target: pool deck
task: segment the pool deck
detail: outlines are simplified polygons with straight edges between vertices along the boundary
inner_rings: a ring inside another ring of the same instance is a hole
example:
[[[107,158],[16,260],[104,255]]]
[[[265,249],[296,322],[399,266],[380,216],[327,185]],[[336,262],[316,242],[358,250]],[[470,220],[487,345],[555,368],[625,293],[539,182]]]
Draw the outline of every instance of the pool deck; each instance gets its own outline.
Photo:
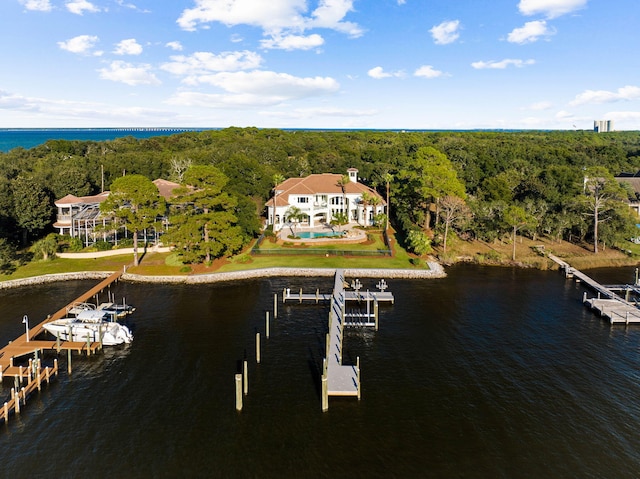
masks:
[[[341,227],[336,227],[332,228],[328,226],[309,228],[294,228],[296,235],[312,233],[331,234],[338,236],[342,235],[344,237],[331,237],[307,238],[300,237],[298,238],[290,238],[291,230],[288,226],[281,229],[278,233],[278,239],[282,241],[300,243],[310,243],[319,244],[340,241],[340,243],[358,243],[366,240],[366,231],[354,228],[358,224],[352,224]]]

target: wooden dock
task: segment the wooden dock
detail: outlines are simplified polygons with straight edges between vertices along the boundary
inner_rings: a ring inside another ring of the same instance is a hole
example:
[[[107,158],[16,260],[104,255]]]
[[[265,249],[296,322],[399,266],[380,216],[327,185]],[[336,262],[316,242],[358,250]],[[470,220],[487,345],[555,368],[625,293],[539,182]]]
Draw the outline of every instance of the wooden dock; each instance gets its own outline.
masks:
[[[600,316],[607,319],[612,324],[621,324],[640,323],[640,310],[635,303],[630,303],[628,293],[631,291],[637,291],[639,288],[630,286],[626,288],[620,285],[606,286],[599,283],[582,272],[572,267],[567,263],[554,255],[548,254],[549,258],[560,266],[567,278],[574,278],[578,281],[583,283],[593,290],[597,293],[597,297],[588,298],[586,291],[583,296],[583,304],[587,305],[593,310],[597,311]],[[624,291],[626,292],[625,298],[618,295],[615,291]]]
[[[68,355],[68,371],[71,367],[70,360],[72,351],[79,353],[94,354],[103,346],[100,342],[83,341],[41,340],[37,338],[46,332],[43,325],[49,322],[66,317],[70,308],[75,304],[86,302],[100,293],[120,278],[123,272],[115,272],[85,293],[36,325],[26,330],[24,334],[12,341],[0,350],[0,381],[13,376],[14,382],[11,397],[0,409],[0,419],[7,421],[11,412],[20,413],[20,403],[24,405],[29,394],[37,388],[39,391],[43,380],[49,382],[50,378],[58,373],[57,358],[52,366],[42,367],[41,362],[42,354],[46,351],[53,351],[57,353],[65,350]],[[26,357],[33,355],[34,359],[28,359],[28,365]],[[26,386],[19,386],[26,382]]]
[[[359,360],[355,366],[342,364],[343,341],[345,305],[346,301],[344,287],[344,271],[340,269],[336,271],[329,315],[329,331],[327,335],[326,352],[324,363],[322,381],[322,408],[325,412],[328,408],[328,396],[354,396],[360,398],[360,383]]]
[[[359,291],[344,291],[344,286],[343,284],[344,297],[346,302],[358,302],[363,303],[368,301],[372,302],[374,301],[394,304],[394,297],[391,292],[381,291]],[[301,304],[305,302],[312,302],[317,304],[321,302],[328,302],[332,300],[333,293],[321,293],[317,289],[315,293],[304,293],[301,287],[298,291],[293,291],[289,288],[284,288],[282,295],[282,302],[293,301],[297,302]]]

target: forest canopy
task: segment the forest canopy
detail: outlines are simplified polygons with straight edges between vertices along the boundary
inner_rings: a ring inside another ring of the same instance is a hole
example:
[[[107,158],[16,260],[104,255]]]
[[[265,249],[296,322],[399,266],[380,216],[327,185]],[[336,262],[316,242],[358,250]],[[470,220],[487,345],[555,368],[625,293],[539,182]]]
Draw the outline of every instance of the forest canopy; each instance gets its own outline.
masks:
[[[271,194],[274,176],[297,177],[315,173],[344,173],[350,167],[357,168],[362,182],[377,189],[384,198],[389,186],[391,223],[408,237],[409,231],[420,231],[437,243],[446,224],[463,237],[490,240],[513,235],[515,222],[520,234],[547,235],[551,237],[613,244],[619,236],[632,234],[635,220],[623,202],[608,202],[598,222],[594,221],[594,198],[586,198],[595,191],[584,188],[586,172],[597,167],[609,177],[640,171],[640,132],[616,132],[599,134],[589,131],[455,131],[448,132],[346,131],[312,131],[247,128],[227,128],[137,140],[131,136],[103,142],[53,140],[31,149],[17,148],[0,156],[0,237],[15,244],[39,240],[51,232],[55,215],[54,200],[67,194],[84,195],[99,193],[124,175],[141,175],[151,180],[162,178],[183,183],[186,171],[193,166],[212,166],[225,176],[224,194],[228,196],[228,216],[233,219],[234,236],[242,237],[244,243],[259,233],[264,204]],[[470,210],[464,221],[445,222],[442,209],[445,196],[449,205],[452,197],[460,198]],[[634,192],[626,191],[627,196],[635,199]]]

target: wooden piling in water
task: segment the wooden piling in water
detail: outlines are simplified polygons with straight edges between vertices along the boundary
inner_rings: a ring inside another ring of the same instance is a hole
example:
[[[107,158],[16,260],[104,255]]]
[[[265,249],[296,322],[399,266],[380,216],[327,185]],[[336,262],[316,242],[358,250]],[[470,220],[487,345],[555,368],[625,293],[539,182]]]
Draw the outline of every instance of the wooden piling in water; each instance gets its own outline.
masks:
[[[258,332],[256,332],[256,361],[259,365],[261,359],[260,354],[260,333]]]
[[[68,365],[68,374],[71,374],[72,372],[72,360],[71,356],[72,356],[71,352],[71,348],[67,350],[68,354],[68,359],[67,357]]]
[[[278,301],[277,294],[274,294],[273,308],[274,312],[274,319],[277,319],[278,315]]]
[[[328,401],[328,380],[326,372],[322,377],[322,411],[325,412],[327,411],[329,406]]]
[[[14,391],[12,388],[12,395],[14,398],[14,408],[16,413],[19,414],[20,412],[20,404],[19,391]]]
[[[360,360],[359,356],[357,356],[356,365],[357,389],[357,397],[359,401],[361,398],[361,388],[360,367]]]
[[[248,395],[248,361],[245,359],[243,362],[243,376],[244,382],[243,380],[244,395]]]
[[[374,299],[374,317],[375,327],[375,331],[378,331],[379,327],[379,307],[377,299]]]
[[[236,409],[237,411],[241,411],[243,406],[242,391],[242,374],[236,374],[235,377],[236,402]]]
[[[270,336],[270,326],[269,315],[269,311],[266,311],[265,317],[265,321],[266,337],[268,340]]]

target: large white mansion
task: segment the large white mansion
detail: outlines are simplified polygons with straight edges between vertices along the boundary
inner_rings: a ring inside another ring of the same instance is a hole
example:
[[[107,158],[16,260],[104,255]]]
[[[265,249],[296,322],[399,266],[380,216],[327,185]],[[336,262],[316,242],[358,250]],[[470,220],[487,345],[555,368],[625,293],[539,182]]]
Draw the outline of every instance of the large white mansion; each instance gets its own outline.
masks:
[[[344,185],[344,192],[341,183],[343,175],[327,173],[323,174],[313,174],[303,178],[290,178],[275,187],[274,196],[266,202],[268,224],[273,225],[274,231],[279,231],[286,224],[287,210],[294,205],[306,216],[302,221],[303,226],[313,227],[323,224],[330,223],[336,213],[341,212],[346,213],[350,223],[356,223],[366,226],[372,225],[374,216],[386,212],[386,202],[376,191],[358,182],[358,169],[351,168],[346,171],[350,181]],[[363,201],[363,192],[370,198],[375,198],[373,202]]]

